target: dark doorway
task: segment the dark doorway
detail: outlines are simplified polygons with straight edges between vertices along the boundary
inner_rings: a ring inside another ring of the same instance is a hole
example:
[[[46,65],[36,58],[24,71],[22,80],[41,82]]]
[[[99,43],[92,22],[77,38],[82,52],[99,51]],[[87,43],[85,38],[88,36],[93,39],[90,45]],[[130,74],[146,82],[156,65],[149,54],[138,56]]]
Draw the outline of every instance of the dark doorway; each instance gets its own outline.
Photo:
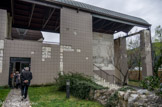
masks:
[[[29,58],[13,57],[10,58],[9,74],[9,82],[8,83],[10,87],[13,87],[13,82],[14,80],[13,79],[14,73],[18,71],[20,74],[24,68],[25,67],[29,67],[30,69],[30,65],[31,59]]]

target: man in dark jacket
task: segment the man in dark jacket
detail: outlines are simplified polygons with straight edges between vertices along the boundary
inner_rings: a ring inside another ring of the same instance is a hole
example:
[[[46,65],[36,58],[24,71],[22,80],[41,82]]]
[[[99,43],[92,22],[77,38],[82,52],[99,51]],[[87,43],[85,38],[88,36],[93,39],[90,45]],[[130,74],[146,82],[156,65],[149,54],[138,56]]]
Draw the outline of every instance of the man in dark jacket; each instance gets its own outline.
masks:
[[[25,70],[22,71],[20,76],[21,80],[21,90],[22,100],[25,99],[26,99],[29,85],[30,85],[30,82],[32,78],[32,74],[29,70],[29,67],[25,67]]]

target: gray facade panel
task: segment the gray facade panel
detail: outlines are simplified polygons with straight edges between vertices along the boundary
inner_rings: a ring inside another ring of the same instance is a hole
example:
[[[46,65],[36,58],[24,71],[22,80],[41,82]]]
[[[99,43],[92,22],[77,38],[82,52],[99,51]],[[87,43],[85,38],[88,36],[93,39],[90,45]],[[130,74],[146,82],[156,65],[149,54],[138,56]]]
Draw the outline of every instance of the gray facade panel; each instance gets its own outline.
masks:
[[[44,44],[37,42],[28,41],[16,40],[5,40],[4,54],[3,67],[3,71],[0,75],[0,85],[7,85],[8,83],[9,69],[10,57],[20,57],[31,58],[31,71],[33,74],[33,79],[31,83],[32,84],[45,84],[54,82],[54,78],[58,75],[59,67],[59,45],[54,45]],[[42,47],[51,47],[52,51],[51,52],[51,58],[45,59],[45,61],[42,61]],[[34,54],[31,54],[31,52],[34,52]]]
[[[7,10],[0,9],[0,39],[4,39],[7,35],[7,29],[8,25],[7,16]]]
[[[61,30],[60,28],[61,36],[61,45],[64,46],[70,46],[75,50],[71,52],[65,51],[63,53],[63,66],[64,72],[75,72],[84,73],[88,75],[93,75],[93,69],[92,50],[92,15],[88,13],[83,12],[79,11],[77,14],[77,11],[72,9],[66,8],[62,8],[61,11]],[[77,52],[77,48],[81,50],[81,52]]]

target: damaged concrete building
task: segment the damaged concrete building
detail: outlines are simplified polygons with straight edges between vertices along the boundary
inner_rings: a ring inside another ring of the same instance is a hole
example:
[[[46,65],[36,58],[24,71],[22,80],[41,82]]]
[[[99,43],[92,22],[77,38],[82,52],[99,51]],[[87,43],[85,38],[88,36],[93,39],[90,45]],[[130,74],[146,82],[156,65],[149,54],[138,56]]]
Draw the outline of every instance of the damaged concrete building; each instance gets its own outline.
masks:
[[[7,85],[11,84],[10,76],[15,70],[21,72],[24,66],[30,66],[30,69],[33,74],[33,79],[31,84],[42,84],[53,83],[58,75],[58,73],[77,72],[92,76],[97,75],[114,84],[117,80],[113,78],[115,77],[121,79],[120,74],[116,68],[116,66],[120,66],[123,73],[125,73],[127,69],[126,41],[126,38],[119,38],[114,41],[114,34],[122,31],[127,34],[134,26],[139,26],[147,29],[140,32],[141,36],[141,43],[143,48],[141,48],[143,60],[142,63],[143,71],[143,76],[153,75],[152,74],[151,41],[150,24],[143,19],[108,10],[83,3],[75,1],[69,0],[2,0],[0,6],[0,86]],[[40,31],[44,31],[58,33],[60,34],[60,44],[44,44],[42,41],[43,37]],[[117,58],[121,60],[120,64],[114,65]]]

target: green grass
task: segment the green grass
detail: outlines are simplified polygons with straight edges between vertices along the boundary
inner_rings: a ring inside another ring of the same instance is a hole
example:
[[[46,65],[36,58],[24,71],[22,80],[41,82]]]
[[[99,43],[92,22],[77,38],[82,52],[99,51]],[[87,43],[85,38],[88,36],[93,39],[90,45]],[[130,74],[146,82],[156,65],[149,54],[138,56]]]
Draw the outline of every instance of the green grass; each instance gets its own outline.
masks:
[[[129,81],[128,84],[134,86],[140,87],[140,82],[138,81]]]
[[[53,86],[37,87],[30,87],[29,90],[29,97],[32,104],[32,107],[103,107],[102,105],[94,101],[83,100],[76,98],[72,96],[70,96],[70,99],[67,99],[65,98],[66,96],[65,92],[62,92],[58,91],[56,86],[54,84]]]
[[[7,88],[0,87],[0,107],[2,106],[2,104],[5,100],[10,90],[11,89]]]

